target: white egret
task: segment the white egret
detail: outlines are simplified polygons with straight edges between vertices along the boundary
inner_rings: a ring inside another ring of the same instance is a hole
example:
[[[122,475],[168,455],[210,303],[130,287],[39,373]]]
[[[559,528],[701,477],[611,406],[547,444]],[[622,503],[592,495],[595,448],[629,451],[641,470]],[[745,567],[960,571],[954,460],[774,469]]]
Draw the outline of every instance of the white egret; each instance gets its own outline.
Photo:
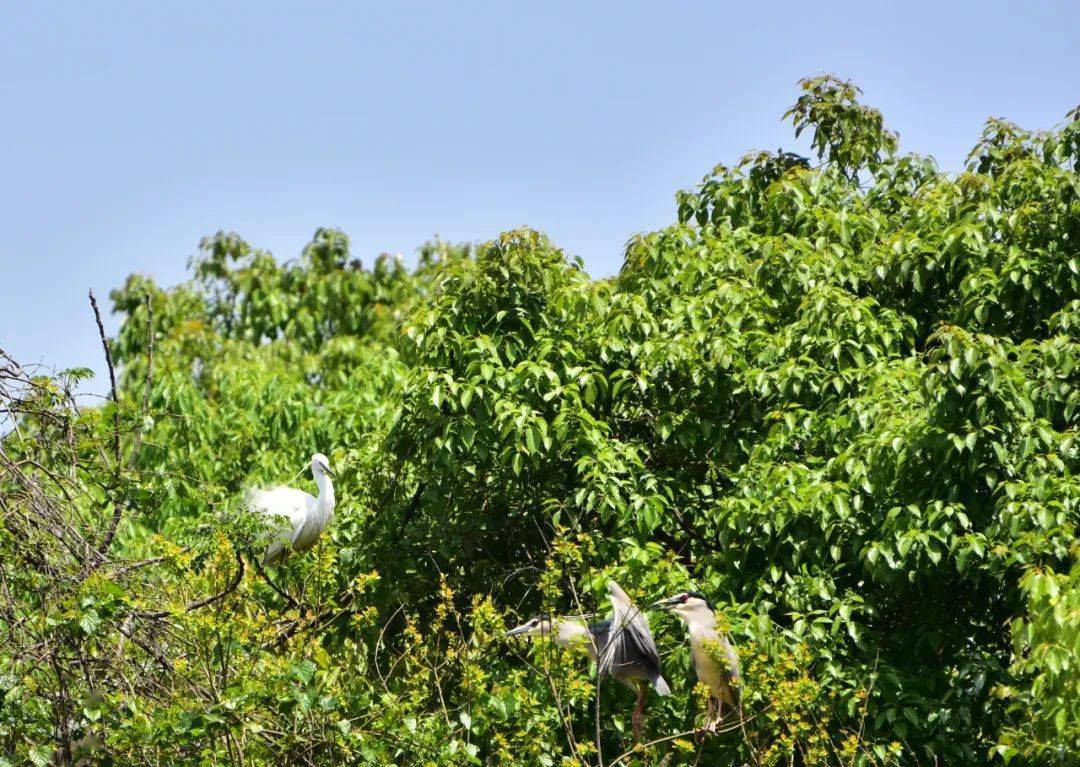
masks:
[[[305,551],[311,548],[332,519],[335,505],[335,497],[331,471],[327,457],[319,452],[311,457],[310,469],[318,489],[317,497],[296,488],[279,486],[251,491],[248,498],[248,507],[272,519],[273,536],[263,557],[263,565],[276,564],[284,560],[290,551]]]

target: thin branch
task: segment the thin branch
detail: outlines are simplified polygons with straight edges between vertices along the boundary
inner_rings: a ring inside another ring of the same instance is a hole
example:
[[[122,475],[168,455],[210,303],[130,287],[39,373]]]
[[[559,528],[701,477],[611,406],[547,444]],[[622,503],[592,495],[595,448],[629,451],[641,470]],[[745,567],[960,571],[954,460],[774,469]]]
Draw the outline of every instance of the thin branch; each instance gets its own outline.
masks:
[[[305,633],[326,623],[330,623],[353,610],[352,604],[356,596],[356,592],[351,589],[347,589],[334,598],[336,604],[326,609],[304,624],[297,620],[293,621],[288,627],[279,633],[275,639],[265,643],[261,646],[262,650],[274,649],[286,643],[289,639],[298,634]]]
[[[385,690],[389,693],[389,689],[387,683],[387,676],[384,676],[379,665],[379,655],[380,649],[383,645],[384,637],[386,631],[390,624],[398,614],[404,610],[405,604],[401,603],[398,608],[394,611],[381,628],[376,642],[374,648],[374,664],[376,671]]]
[[[161,555],[137,561],[121,564],[118,562],[114,562],[118,567],[114,572],[114,576],[122,575],[132,571],[156,564],[173,558],[187,552],[190,547],[184,547],[174,554]]]
[[[876,682],[878,665],[880,660],[880,647],[876,653],[873,667],[870,676],[870,680],[866,696],[863,701],[858,734],[858,742],[862,741],[869,704]],[[856,758],[853,754],[851,765],[854,767]]]
[[[101,316],[97,302],[92,289],[88,294],[96,322],[110,378],[111,392],[110,396],[115,406],[113,416],[114,429],[113,434],[113,450],[116,463],[120,464],[119,407],[115,372],[111,353],[105,333]]]
[[[123,624],[117,626],[118,631],[156,660],[166,674],[172,674],[173,670],[172,665],[168,659],[150,645],[145,642],[135,635],[134,631]]]
[[[245,570],[244,560],[238,550],[236,554],[237,568],[232,579],[222,591],[207,597],[191,602],[185,606],[183,612],[191,612],[219,601],[234,591],[238,587]],[[145,618],[156,619],[167,617],[172,612],[167,610],[151,611],[140,611],[133,612],[136,616]]]
[[[752,716],[745,719],[740,718],[738,722],[723,728],[712,730],[697,728],[672,735],[665,736],[642,744],[638,744],[609,762],[608,767],[612,767],[628,759],[635,754],[656,745],[688,736],[705,734],[711,736],[723,734],[737,730],[744,726],[745,722],[751,721],[767,709],[767,707]]]
[[[252,559],[252,564],[257,573],[264,579],[274,592],[278,594],[292,609],[300,609],[299,603],[282,588],[281,588],[271,579],[262,566],[256,554]]]
[[[121,457],[120,452],[120,439],[119,406],[115,372],[111,353],[105,333],[100,311],[94,294],[91,289],[88,294],[95,318],[109,373],[111,389],[110,395],[114,405],[113,414],[113,428],[112,443],[115,465],[113,483],[119,478]],[[102,540],[97,549],[99,562],[105,560],[105,556],[115,536],[125,505],[112,498],[114,510],[108,527]],[[91,564],[91,571],[97,566]]]
[[[416,513],[419,508],[422,496],[426,489],[426,483],[420,482],[410,500],[409,506],[406,509],[402,517],[402,524],[406,526],[411,522]]]
[[[154,334],[152,308],[150,294],[146,293],[145,302],[147,317],[147,369],[142,402],[140,421],[136,428],[134,447],[129,458],[129,468],[133,467],[141,449],[143,438],[142,422],[145,420],[148,410],[153,378],[153,364]]]
[[[571,751],[575,759],[582,761],[578,750],[570,716],[564,709],[561,696],[553,676],[547,669],[548,656],[547,649],[555,644],[550,636],[542,637],[544,653],[545,668],[538,667],[527,658],[515,649],[511,649],[514,655],[530,669],[533,673],[547,681],[565,730]]]

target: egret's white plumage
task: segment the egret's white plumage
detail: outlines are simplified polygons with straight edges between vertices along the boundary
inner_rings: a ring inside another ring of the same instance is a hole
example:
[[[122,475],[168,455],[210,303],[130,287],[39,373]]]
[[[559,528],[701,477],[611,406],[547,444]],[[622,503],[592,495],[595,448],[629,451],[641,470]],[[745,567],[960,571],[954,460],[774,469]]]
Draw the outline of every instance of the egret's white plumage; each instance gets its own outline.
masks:
[[[279,564],[291,551],[304,551],[311,548],[332,519],[336,501],[328,459],[320,452],[311,457],[311,470],[318,489],[318,497],[295,488],[280,486],[250,491],[248,502],[251,509],[271,518],[272,537],[263,558],[263,565]]]

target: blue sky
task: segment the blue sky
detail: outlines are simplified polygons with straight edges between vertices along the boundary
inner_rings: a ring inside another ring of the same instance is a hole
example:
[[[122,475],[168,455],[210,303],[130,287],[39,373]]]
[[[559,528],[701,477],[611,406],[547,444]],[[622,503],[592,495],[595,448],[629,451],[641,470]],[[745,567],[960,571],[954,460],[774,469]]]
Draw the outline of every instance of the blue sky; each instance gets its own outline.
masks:
[[[901,148],[933,154],[945,169],[959,169],[986,116],[1005,116],[1027,127],[1050,127],[1080,100],[1080,4],[1074,2],[642,3],[170,3],[5,3],[0,9],[0,143],[4,155],[0,200],[0,346],[26,362],[104,369],[85,293],[91,286],[102,299],[132,271],[148,273],[165,285],[184,280],[186,262],[202,236],[228,228],[283,259],[294,257],[319,225],[341,227],[366,263],[380,251],[411,253],[425,239],[480,240],[521,224],[541,228],[597,276],[616,272],[628,236],[672,222],[674,191],[694,184],[714,163],[733,161],[752,148],[797,147],[779,116],[795,98],[797,78],[827,70],[855,80],[901,135]]]

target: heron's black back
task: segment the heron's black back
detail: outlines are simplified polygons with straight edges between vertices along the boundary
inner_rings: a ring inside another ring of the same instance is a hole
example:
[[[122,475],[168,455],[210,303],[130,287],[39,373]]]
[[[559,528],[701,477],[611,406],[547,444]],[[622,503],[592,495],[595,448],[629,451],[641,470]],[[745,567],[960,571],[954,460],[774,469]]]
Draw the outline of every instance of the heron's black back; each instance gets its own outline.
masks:
[[[588,630],[594,638],[598,651],[603,652],[610,638],[610,633],[612,622],[609,618],[605,620],[596,622],[588,625]]]
[[[617,629],[613,628],[611,620],[590,626],[590,631],[596,628],[595,634],[601,657],[601,671],[621,680],[644,679],[652,682],[661,675],[659,653],[650,635],[642,633],[632,621]]]

